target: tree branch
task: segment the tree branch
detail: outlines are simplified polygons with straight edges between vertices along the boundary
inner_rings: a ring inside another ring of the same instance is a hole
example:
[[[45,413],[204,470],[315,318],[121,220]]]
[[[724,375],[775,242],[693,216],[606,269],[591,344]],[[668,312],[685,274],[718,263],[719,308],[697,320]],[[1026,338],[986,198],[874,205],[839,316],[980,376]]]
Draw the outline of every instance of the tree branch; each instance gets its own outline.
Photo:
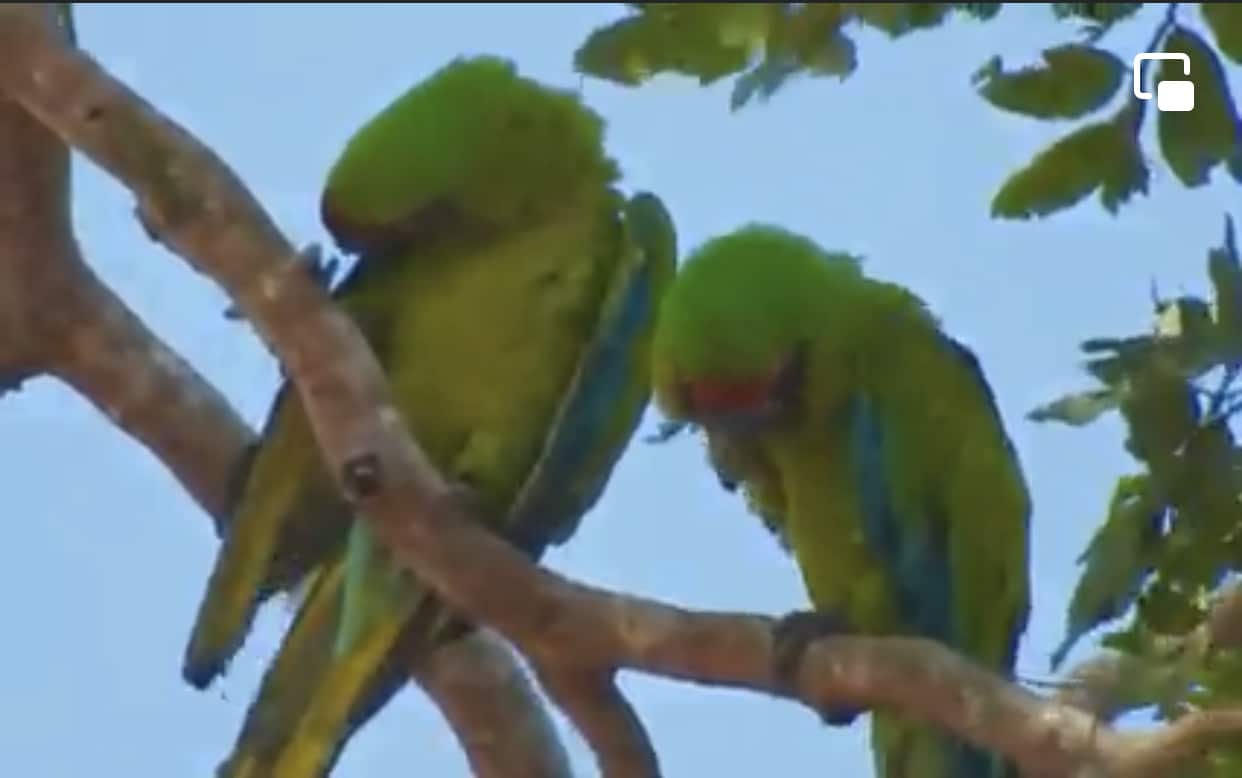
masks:
[[[618,668],[631,668],[672,678],[786,695],[773,675],[773,620],[747,614],[694,612],[578,584],[538,566],[464,515],[448,486],[404,430],[376,361],[357,331],[295,262],[295,252],[232,172],[212,153],[81,54],[65,48],[23,11],[4,5],[0,9],[0,46],[8,60],[0,72],[0,87],[55,132],[137,193],[146,222],[167,245],[225,288],[279,356],[302,397],[318,441],[343,490],[401,562],[433,586],[455,607],[502,633],[548,675],[552,667],[608,676]],[[1075,775],[1146,776],[1170,772],[1169,754],[1195,754],[1219,738],[1242,733],[1242,710],[1192,714],[1154,733],[1117,733],[1090,715],[1009,684],[928,640],[853,637],[821,639],[809,647],[796,684],[797,698],[812,706],[892,709],[941,726],[978,745],[1006,753],[1031,776]],[[600,753],[606,775],[624,774]]]
[[[142,323],[83,262],[71,225],[68,149],[15,104],[5,101],[0,102],[0,267],[0,376],[29,377],[46,371],[70,384],[120,427],[158,456],[216,523],[226,510],[228,476],[240,450],[251,438],[250,431],[220,394]]]
[[[159,458],[212,519],[218,536],[226,529],[233,476],[255,435],[224,397],[138,318],[85,264],[72,230],[68,148],[13,101],[0,99],[0,391],[45,372],[61,379]],[[445,715],[479,776],[486,778],[514,775],[514,765],[530,765],[530,770],[516,775],[568,776],[568,760],[546,709],[511,652],[489,640],[470,638],[437,651],[413,675]],[[37,24],[41,10],[26,8],[23,24]]]
[[[473,774],[479,778],[570,778],[572,774],[568,757],[552,722],[525,673],[506,644],[490,631],[479,628],[466,637],[456,640],[433,652],[412,668],[412,675],[436,702],[450,724],[467,755]]]
[[[615,672],[579,668],[561,663],[537,668],[537,677],[549,695],[574,723],[594,752],[604,775],[610,778],[635,777],[659,775],[658,757],[641,721],[616,684]]]

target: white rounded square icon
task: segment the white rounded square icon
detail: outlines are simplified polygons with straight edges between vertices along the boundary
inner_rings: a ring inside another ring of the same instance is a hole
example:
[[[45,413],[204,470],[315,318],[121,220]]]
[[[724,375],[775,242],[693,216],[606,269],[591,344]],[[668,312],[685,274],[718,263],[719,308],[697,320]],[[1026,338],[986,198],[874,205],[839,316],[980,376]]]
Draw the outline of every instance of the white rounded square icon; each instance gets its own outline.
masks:
[[[1187,112],[1193,110],[1194,102],[1194,83],[1189,80],[1164,80],[1157,83],[1155,93],[1157,109],[1162,112]],[[1190,57],[1184,53],[1142,53],[1135,56],[1133,62],[1133,90],[1135,97],[1141,100],[1150,100],[1153,94],[1143,90],[1142,77],[1142,63],[1149,60],[1174,60],[1182,62],[1184,75],[1190,76]]]
[[[1157,109],[1162,112],[1187,112],[1192,110],[1194,105],[1194,83],[1186,80],[1175,81],[1167,80],[1158,82],[1156,89],[1156,101]]]

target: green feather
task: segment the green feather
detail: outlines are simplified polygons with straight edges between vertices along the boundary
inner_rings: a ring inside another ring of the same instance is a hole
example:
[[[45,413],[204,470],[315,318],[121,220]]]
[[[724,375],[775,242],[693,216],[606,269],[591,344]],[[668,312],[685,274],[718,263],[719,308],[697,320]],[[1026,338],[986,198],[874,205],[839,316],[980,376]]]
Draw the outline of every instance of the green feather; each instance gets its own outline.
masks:
[[[492,234],[537,222],[589,192],[601,190],[619,177],[616,165],[603,150],[604,121],[572,92],[556,90],[518,74],[511,62],[487,56],[455,60],[403,94],[356,132],[330,171],[322,200],[323,220],[339,246],[349,250],[402,247],[461,234],[462,229]]]

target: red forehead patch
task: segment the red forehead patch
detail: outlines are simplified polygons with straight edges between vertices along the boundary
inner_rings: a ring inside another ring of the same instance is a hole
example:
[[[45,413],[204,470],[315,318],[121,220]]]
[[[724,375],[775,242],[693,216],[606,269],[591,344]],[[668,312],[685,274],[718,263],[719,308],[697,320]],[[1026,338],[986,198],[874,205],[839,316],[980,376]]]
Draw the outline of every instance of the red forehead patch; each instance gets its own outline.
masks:
[[[763,376],[755,379],[736,380],[701,379],[687,383],[686,387],[692,410],[699,412],[720,412],[754,410],[766,405],[772,391],[773,377]]]

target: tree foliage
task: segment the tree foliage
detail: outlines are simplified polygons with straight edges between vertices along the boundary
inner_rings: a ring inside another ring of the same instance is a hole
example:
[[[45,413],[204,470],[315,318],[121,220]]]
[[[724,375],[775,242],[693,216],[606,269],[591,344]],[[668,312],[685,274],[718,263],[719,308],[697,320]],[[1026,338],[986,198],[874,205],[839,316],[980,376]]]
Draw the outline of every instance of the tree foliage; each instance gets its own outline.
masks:
[[[1242,14],[1233,3],[1200,4],[1199,25],[1188,22],[1189,10],[1170,3],[1153,33],[1146,51],[1188,54],[1196,104],[1195,111],[1159,113],[1157,149],[1141,135],[1150,101],[1137,99],[1123,86],[1130,84],[1130,66],[1101,46],[1113,26],[1135,20],[1142,3],[1052,3],[1051,13],[1075,28],[1074,39],[1043,51],[1040,65],[1007,70],[1000,57],[993,57],[976,71],[972,80],[981,98],[1000,110],[1044,121],[1081,121],[1000,184],[992,204],[992,215],[1008,219],[1043,217],[1071,208],[1098,190],[1100,204],[1114,214],[1135,195],[1147,193],[1151,159],[1156,151],[1184,187],[1204,186],[1218,168],[1242,184],[1242,122],[1224,76],[1224,61],[1242,62]],[[734,75],[731,105],[735,110],[773,97],[791,79],[799,76],[848,78],[860,64],[853,33],[860,28],[876,29],[895,39],[964,20],[980,24],[996,18],[1004,3],[745,3],[739,4],[629,3],[633,13],[591,34],[575,53],[575,65],[585,74],[634,87],[663,72],[695,77],[704,86]],[[1162,61],[1158,79],[1184,79],[1179,61]]]

